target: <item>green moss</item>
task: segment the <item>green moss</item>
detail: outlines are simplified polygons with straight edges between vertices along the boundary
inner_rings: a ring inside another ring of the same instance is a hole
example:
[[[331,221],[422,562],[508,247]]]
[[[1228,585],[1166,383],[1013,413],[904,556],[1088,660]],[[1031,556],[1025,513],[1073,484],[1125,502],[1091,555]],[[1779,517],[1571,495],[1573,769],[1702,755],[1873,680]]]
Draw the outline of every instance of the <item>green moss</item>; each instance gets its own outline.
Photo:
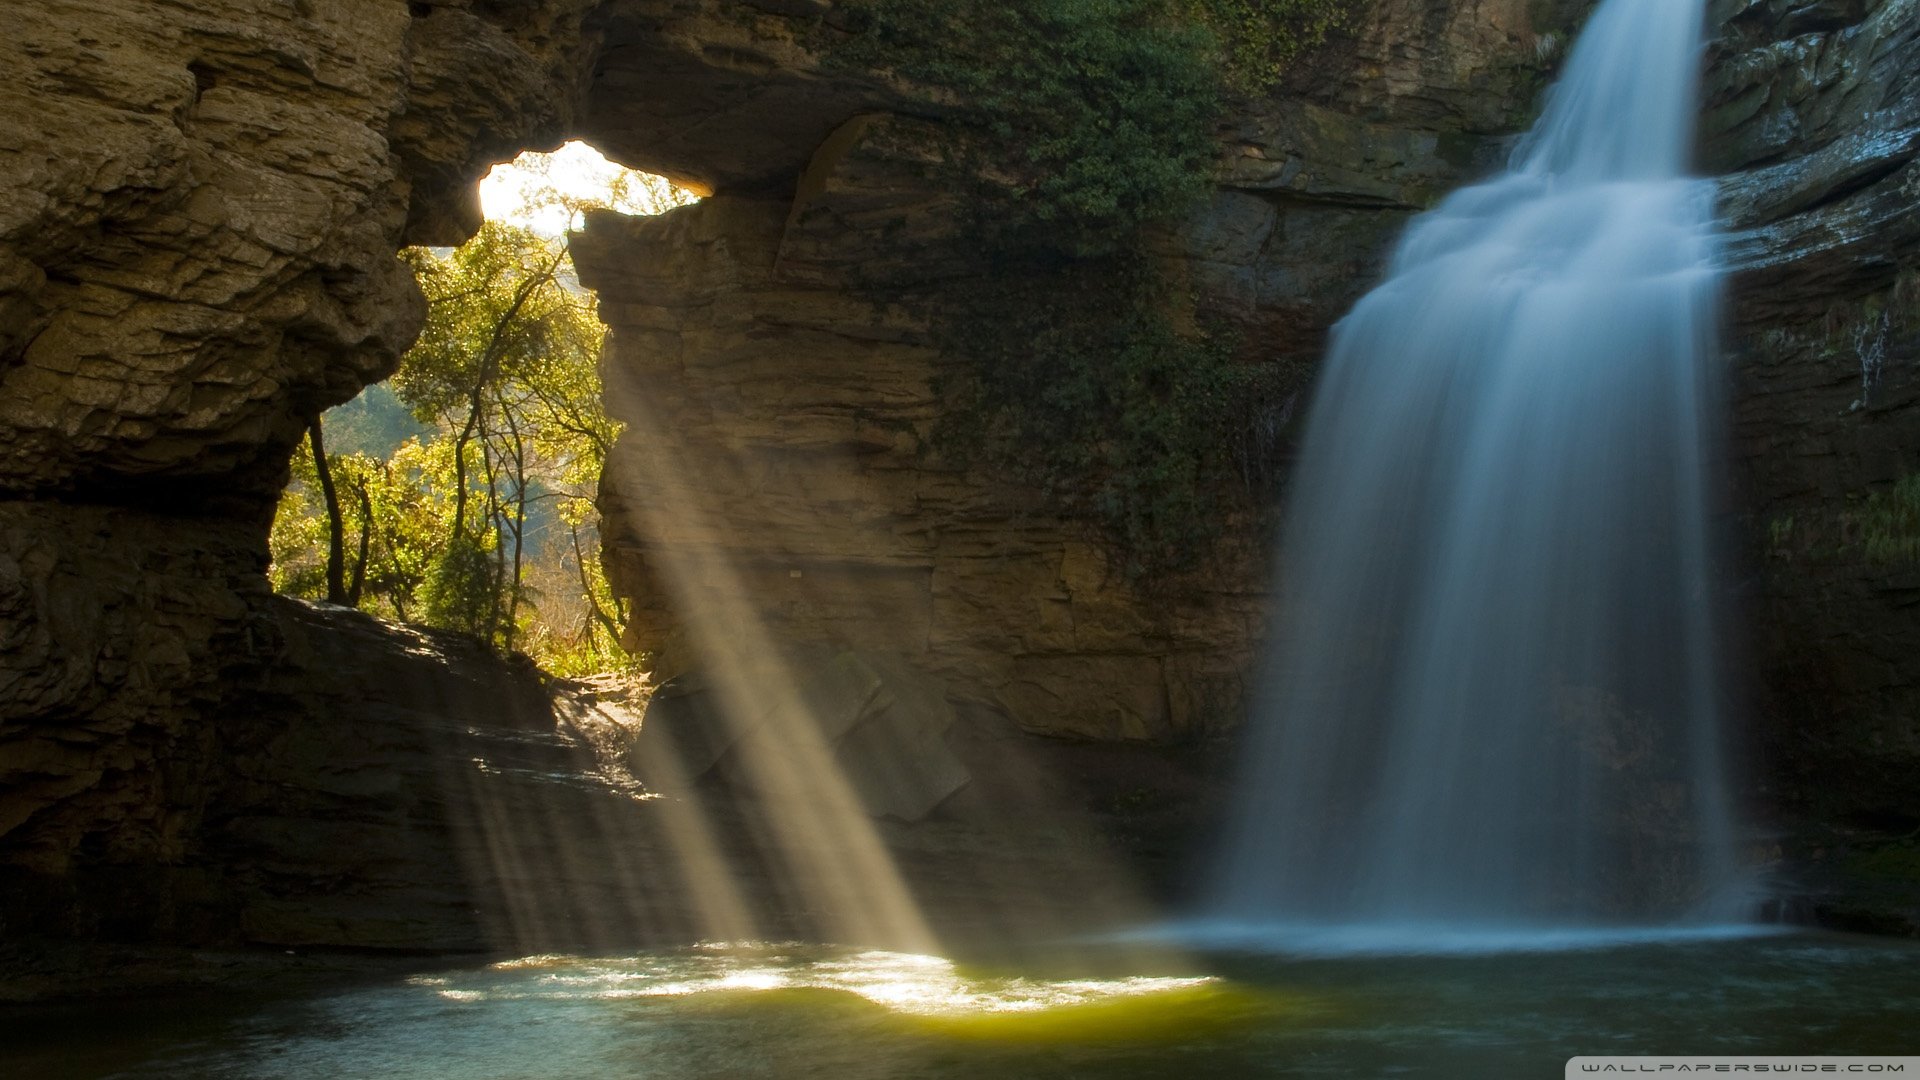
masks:
[[[1126,571],[1135,576],[1187,567],[1214,536],[1232,486],[1235,441],[1278,392],[1276,370],[1235,362],[1230,334],[1182,335],[1165,312],[1165,281],[1144,259],[1123,254],[1102,260],[1083,260],[1042,272],[1008,267],[963,293],[935,317],[936,339],[974,362],[939,388],[952,404],[935,443],[961,463],[984,458],[1045,490],[1055,505],[1100,522],[1117,542]]]
[[[1858,532],[1858,548],[1869,561],[1890,564],[1920,564],[1920,474],[1913,474],[1902,479],[1889,489],[1870,494],[1852,518]]]
[[[853,8],[855,36],[835,52],[832,63],[886,72],[927,90],[927,108],[948,120],[943,181],[963,194],[970,218],[964,231],[982,272],[928,302],[935,343],[944,354],[970,361],[939,388],[952,404],[935,446],[956,460],[987,460],[1044,488],[1059,504],[1106,526],[1134,575],[1185,567],[1216,529],[1245,417],[1264,411],[1271,378],[1234,360],[1231,339],[1192,328],[1173,302],[1177,290],[1148,251],[1147,234],[1182,219],[1210,193],[1218,149],[1212,137],[1228,91],[1261,84],[1336,23],[1348,0],[867,0]]]
[[[1793,550],[1794,528],[1794,518],[1789,515],[1784,517],[1773,519],[1768,526],[1768,536],[1767,553],[1770,558],[1781,559],[1790,558]]]
[[[1920,883],[1920,847],[1908,843],[1891,845],[1873,850],[1853,853],[1847,860],[1848,871],[1863,877],[1889,882]]]
[[[1270,87],[1299,55],[1322,42],[1330,30],[1345,24],[1352,8],[1346,0],[1176,0],[1177,10],[1196,23],[1213,31],[1220,47],[1222,67],[1228,84],[1238,92],[1257,93]]]
[[[954,133],[952,178],[993,210],[981,218],[1000,244],[1028,243],[1076,254],[1104,254],[1124,245],[1140,226],[1176,216],[1207,191],[1215,148],[1210,134],[1220,108],[1221,75],[1214,62],[1215,39],[1202,26],[1170,17],[1164,0],[1027,0],[1015,4],[982,0],[869,0],[852,9],[857,35],[830,58],[835,64],[890,71],[928,89],[934,102],[951,108]]]
[[[1915,473],[1879,490],[1846,495],[1843,509],[1823,509],[1803,517],[1787,516],[1774,519],[1768,523],[1765,552],[1770,559],[1788,561],[1803,559],[1816,563],[1838,564],[1865,563],[1890,568],[1920,565],[1920,473]]]

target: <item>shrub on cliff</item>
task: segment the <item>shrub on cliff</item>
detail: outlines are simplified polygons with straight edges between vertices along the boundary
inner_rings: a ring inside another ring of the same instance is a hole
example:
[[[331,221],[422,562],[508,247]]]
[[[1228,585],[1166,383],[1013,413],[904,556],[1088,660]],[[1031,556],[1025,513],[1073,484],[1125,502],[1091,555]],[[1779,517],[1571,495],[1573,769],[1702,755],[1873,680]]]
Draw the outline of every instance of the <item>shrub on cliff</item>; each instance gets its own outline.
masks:
[[[1267,373],[1235,360],[1233,343],[1192,326],[1147,237],[1188,214],[1212,189],[1215,125],[1229,92],[1258,90],[1339,20],[1348,0],[870,0],[855,7],[857,35],[836,54],[838,63],[884,72],[925,92],[928,110],[946,120],[945,180],[964,195],[981,270],[973,282],[947,286],[928,306],[937,347],[972,363],[940,389],[958,405],[937,433],[939,446],[957,461],[985,457],[1043,487],[1056,501],[1104,524],[1129,571],[1139,575],[1186,566],[1213,533],[1223,510],[1218,497],[1242,439],[1229,420],[1256,394]]]

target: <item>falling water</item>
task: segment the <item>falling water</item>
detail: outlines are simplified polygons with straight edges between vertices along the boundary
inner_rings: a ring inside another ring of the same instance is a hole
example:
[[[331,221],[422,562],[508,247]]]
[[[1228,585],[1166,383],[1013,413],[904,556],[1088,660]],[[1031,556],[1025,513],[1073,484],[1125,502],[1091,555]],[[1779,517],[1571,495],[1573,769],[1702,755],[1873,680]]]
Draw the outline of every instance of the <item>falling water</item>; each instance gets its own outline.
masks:
[[[1721,400],[1712,368],[1719,287],[1711,183],[1686,177],[1704,23],[1703,0],[1607,0],[1593,17],[1542,117],[1498,178],[1455,194],[1411,224],[1382,283],[1336,327],[1292,495],[1273,660],[1215,906],[1224,918],[1389,931],[1632,924],[1697,913],[1732,881],[1729,818],[1719,759],[1706,462]]]

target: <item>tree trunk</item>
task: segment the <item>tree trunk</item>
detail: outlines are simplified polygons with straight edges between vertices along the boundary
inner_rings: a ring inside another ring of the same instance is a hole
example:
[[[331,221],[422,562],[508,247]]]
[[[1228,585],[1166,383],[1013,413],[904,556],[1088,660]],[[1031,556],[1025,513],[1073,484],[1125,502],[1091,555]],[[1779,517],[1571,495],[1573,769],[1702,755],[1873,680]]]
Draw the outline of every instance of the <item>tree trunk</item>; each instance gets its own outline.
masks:
[[[465,536],[465,520],[468,497],[468,483],[465,453],[479,423],[481,406],[480,394],[477,388],[470,396],[468,413],[462,429],[456,439],[453,453],[455,474],[454,486],[453,539],[457,541]]]
[[[456,481],[454,527],[456,538],[463,533],[465,521],[464,516],[467,500],[464,450],[478,429],[484,456],[486,432],[480,423],[484,394],[497,372],[506,331],[527,301],[541,285],[552,280],[566,249],[560,248],[545,266],[520,284],[508,309],[495,321],[475,374],[475,380],[469,391],[469,412],[455,446]]]
[[[488,427],[486,414],[482,408],[476,437],[483,472],[485,501],[483,520],[493,539],[493,568],[490,576],[486,614],[481,636],[493,644],[501,626],[506,569],[504,540],[500,536],[505,520],[501,504],[499,472],[493,447],[494,434]]]
[[[344,525],[336,490],[324,446],[321,419],[317,413],[309,425],[309,441],[328,516],[329,545],[326,572],[328,602],[343,605],[349,604],[344,573]]]
[[[508,426],[511,438],[514,491],[514,504],[511,528],[513,547],[505,630],[507,648],[511,650],[517,629],[517,611],[522,599],[524,535],[527,513],[527,456],[525,443],[513,410],[501,398],[500,403],[504,420]]]
[[[351,583],[347,591],[347,603],[355,608],[359,606],[367,574],[373,521],[373,512],[365,481],[361,479],[353,484],[361,512],[360,534],[358,541],[358,556]]]
[[[592,622],[598,622],[605,630],[617,648],[621,638],[620,628],[601,606],[587,568],[583,547],[581,543],[578,526],[569,525],[580,583],[592,617],[588,627],[591,633]]]

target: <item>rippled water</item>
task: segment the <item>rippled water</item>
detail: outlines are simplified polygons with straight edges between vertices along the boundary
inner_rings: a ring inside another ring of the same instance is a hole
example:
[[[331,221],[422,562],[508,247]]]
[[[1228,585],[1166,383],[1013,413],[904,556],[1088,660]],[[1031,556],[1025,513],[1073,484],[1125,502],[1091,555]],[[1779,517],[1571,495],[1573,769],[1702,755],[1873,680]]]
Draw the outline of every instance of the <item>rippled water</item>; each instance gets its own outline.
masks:
[[[539,957],[413,977],[306,998],[252,1002],[130,1004],[0,1025],[0,1075],[15,1077],[441,1077],[462,1080],[564,1077],[728,1078],[1029,1077],[1554,1077],[1573,1053],[1920,1053],[1920,948],[1904,943],[1812,934],[1551,952],[1347,958],[1215,955],[1203,971],[1050,975],[1045,964],[1023,973],[974,970],[934,957],[804,946],[713,947],[618,958]]]

